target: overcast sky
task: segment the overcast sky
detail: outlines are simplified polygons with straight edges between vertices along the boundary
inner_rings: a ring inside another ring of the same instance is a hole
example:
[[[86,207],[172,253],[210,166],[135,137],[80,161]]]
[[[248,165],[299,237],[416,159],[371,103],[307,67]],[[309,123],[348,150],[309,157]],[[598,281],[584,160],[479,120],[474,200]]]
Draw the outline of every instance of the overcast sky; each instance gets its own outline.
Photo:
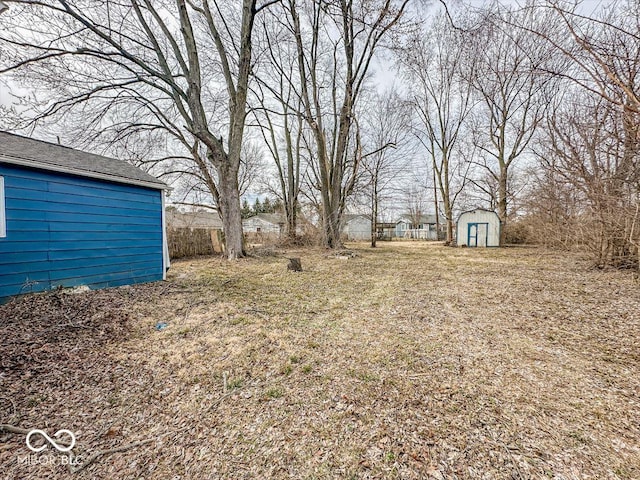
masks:
[[[373,82],[376,84],[379,90],[383,90],[393,85],[400,85],[402,80],[397,77],[397,70],[394,66],[391,60],[383,55],[376,58],[372,65]],[[14,95],[23,96],[30,92],[26,89],[18,87],[15,83],[11,83],[9,80],[0,78],[0,104],[8,106],[17,104]],[[581,4],[581,9],[584,15],[590,15],[605,5],[611,4],[611,1],[601,0],[583,0]],[[452,8],[459,7],[464,4],[474,7],[480,7],[488,2],[481,0],[472,0],[464,2],[456,0],[450,0],[449,3]],[[442,7],[437,0],[432,0],[431,4],[428,8],[429,14],[437,13]],[[47,138],[43,136],[43,132],[34,132],[34,136],[44,140],[55,141],[55,138]],[[514,0],[503,0],[503,3],[510,3],[516,5],[521,5],[525,2]],[[0,14],[0,29],[2,29],[2,14]]]
[[[376,78],[382,85],[387,86],[392,84],[396,79],[395,70],[391,62],[378,59],[374,65]],[[12,105],[15,101],[11,94],[18,95],[23,95],[28,92],[13,85],[9,86],[0,80],[0,104],[7,105]],[[613,1],[601,0],[582,0],[581,9],[584,14],[588,15],[599,9],[603,5],[611,4]],[[476,7],[480,7],[488,2],[481,0],[471,0],[464,2],[456,0],[447,2],[455,6],[464,3]],[[435,12],[439,10],[439,3],[434,1],[428,12]],[[507,4],[522,5],[524,2],[516,0],[502,0]],[[2,27],[2,17],[0,14],[0,30]]]

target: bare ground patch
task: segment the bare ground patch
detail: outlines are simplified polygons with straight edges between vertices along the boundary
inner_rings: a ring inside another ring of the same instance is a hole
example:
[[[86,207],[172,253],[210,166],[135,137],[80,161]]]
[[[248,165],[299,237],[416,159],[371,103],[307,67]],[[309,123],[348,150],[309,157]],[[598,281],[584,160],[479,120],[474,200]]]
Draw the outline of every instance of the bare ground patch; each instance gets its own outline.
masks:
[[[319,250],[288,252],[286,256],[302,256],[303,273],[287,272],[285,257],[269,256],[230,263],[214,259],[176,262],[166,283],[75,295],[39,295],[0,307],[0,398],[1,423],[50,431],[67,428],[78,434],[78,452],[87,454],[151,438],[153,442],[106,456],[74,475],[61,466],[20,464],[16,457],[27,454],[23,436],[0,433],[0,470],[9,478],[140,478],[152,479],[267,478],[559,478],[640,478],[640,289],[625,273],[591,271],[576,257],[529,249],[482,250],[445,248],[417,242],[386,244],[377,250],[358,248],[356,258],[339,259]],[[168,322],[167,330],[155,331],[157,322]]]

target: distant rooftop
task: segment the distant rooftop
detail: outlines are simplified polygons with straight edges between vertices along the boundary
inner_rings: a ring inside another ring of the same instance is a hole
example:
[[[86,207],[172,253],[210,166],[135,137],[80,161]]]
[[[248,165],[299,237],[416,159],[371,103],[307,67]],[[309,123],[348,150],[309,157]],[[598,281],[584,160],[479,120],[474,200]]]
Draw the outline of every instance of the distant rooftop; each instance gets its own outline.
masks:
[[[247,220],[253,218],[259,218],[267,222],[271,223],[275,225],[286,224],[286,218],[283,214],[277,213],[260,213],[246,219]]]
[[[134,184],[154,188],[165,189],[167,185],[149,174],[125,161],[85,152],[60,145],[55,144],[6,132],[0,131],[0,162],[42,169],[124,183]]]
[[[222,229],[222,221],[220,215],[216,212],[212,211],[182,212],[175,211],[171,209],[167,209],[166,216],[167,225],[174,228],[194,228],[217,229]]]
[[[425,224],[437,224],[437,218],[435,214],[424,214],[420,215],[418,223]],[[411,223],[415,218],[415,217],[409,214],[402,214],[397,222],[398,223],[403,222],[407,223]],[[444,217],[440,217],[439,222],[443,223],[446,221]]]

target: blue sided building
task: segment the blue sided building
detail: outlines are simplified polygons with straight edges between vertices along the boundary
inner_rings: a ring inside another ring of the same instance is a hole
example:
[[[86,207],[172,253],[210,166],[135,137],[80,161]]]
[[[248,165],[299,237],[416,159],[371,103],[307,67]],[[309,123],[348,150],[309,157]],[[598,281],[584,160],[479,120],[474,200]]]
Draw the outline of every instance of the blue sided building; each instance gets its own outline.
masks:
[[[123,161],[92,154],[53,144],[0,131],[0,303],[6,302],[11,296],[63,287],[87,286],[93,289],[163,280],[169,266],[164,215],[164,196],[166,185],[147,173]]]

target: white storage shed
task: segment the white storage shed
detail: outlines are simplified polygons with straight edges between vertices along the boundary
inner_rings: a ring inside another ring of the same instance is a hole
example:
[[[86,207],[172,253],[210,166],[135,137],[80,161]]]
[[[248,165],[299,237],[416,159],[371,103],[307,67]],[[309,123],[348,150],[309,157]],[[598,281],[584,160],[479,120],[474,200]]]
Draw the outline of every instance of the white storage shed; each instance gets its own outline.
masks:
[[[497,214],[493,211],[478,208],[470,211],[464,212],[459,216],[456,226],[456,242],[457,246],[477,247],[499,247],[501,223]]]

